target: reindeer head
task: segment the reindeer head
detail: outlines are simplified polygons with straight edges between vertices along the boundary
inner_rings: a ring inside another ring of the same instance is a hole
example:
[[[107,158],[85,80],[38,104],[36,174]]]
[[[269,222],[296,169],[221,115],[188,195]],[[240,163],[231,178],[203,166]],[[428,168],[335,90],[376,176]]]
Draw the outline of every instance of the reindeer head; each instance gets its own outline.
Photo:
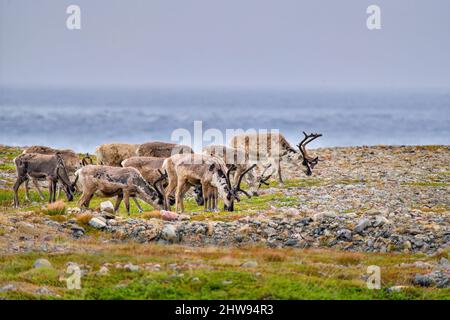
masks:
[[[59,179],[60,179],[64,186],[64,191],[69,201],[73,201],[73,194],[75,191],[75,185],[77,181],[73,184],[70,181],[70,179],[63,159],[60,153],[56,153],[57,165],[56,169],[56,173]]]
[[[166,171],[163,173],[159,168],[158,170],[158,174],[159,172],[160,176],[152,185],[156,192],[158,196],[157,204],[161,206],[165,205],[164,204],[164,194],[163,189],[164,191],[163,182],[164,181],[166,181],[168,177],[168,175]],[[159,187],[158,185],[159,183]]]
[[[304,138],[297,146],[299,149],[302,155],[303,159],[302,163],[306,168],[306,172],[305,170],[306,175],[310,176],[312,175],[312,171],[316,164],[318,163],[319,159],[318,157],[313,157],[309,156],[306,150],[305,146],[317,138],[322,136],[322,134],[309,134],[309,135],[304,132],[303,131],[304,137]]]
[[[256,167],[256,163],[242,173],[237,180],[235,186],[232,186],[231,183],[230,175],[232,171],[236,170],[236,166],[232,165],[227,171],[226,176],[227,185],[229,190],[226,196],[226,202],[224,199],[224,210],[229,211],[234,211],[234,201],[240,202],[240,198],[239,193],[241,192],[247,196],[249,198],[251,198],[251,195],[246,192],[245,190],[241,189],[241,184],[242,180],[245,175]]]

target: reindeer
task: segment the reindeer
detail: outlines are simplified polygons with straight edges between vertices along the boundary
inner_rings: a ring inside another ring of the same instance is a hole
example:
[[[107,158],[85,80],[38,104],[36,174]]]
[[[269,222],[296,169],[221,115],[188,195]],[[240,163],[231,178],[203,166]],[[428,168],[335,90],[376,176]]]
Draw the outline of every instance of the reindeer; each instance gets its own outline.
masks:
[[[58,153],[54,155],[47,155],[31,153],[27,153],[21,155],[14,159],[18,176],[14,186],[14,207],[19,207],[18,189],[22,183],[27,182],[29,178],[36,179],[45,179],[48,181],[49,195],[49,203],[56,201],[56,186],[58,181],[61,181],[65,188],[64,190],[69,201],[73,200],[73,193],[75,190],[74,184],[71,183],[69,177],[62,155]],[[28,193],[28,187],[26,183],[26,193]]]
[[[97,159],[97,164],[100,165],[113,166],[120,167],[122,161],[131,157],[136,156],[136,152],[140,144],[111,143],[109,144],[104,144],[97,147],[95,152]]]
[[[132,157],[121,162],[122,167],[132,167],[138,170],[147,182],[157,188],[156,184],[161,183],[160,191],[164,189],[167,185],[167,175],[161,172],[162,165],[165,159],[164,158],[150,157]],[[133,199],[136,205],[139,209],[139,211],[143,211],[139,203],[134,197]],[[203,200],[202,194],[196,196],[197,203],[199,203],[200,199]],[[175,204],[175,199],[171,196],[169,199],[171,205]]]
[[[169,184],[165,191],[165,205],[167,209],[171,209],[167,201],[169,195],[176,189],[175,197],[176,203],[176,211],[184,212],[183,197],[190,187],[201,184],[205,202],[205,209],[208,210],[212,207],[217,210],[217,202],[214,196],[215,191],[224,201],[224,210],[230,211],[234,211],[234,200],[240,201],[239,191],[250,197],[248,193],[240,188],[240,184],[244,175],[254,167],[251,167],[240,176],[236,185],[232,187],[229,178],[231,171],[236,168],[228,169],[223,161],[219,158],[206,155],[192,154],[182,155],[178,154],[172,156],[165,160],[162,168],[168,175]],[[212,205],[210,201],[214,201]]]
[[[175,154],[190,154],[194,153],[192,149],[188,146],[171,143],[155,141],[154,142],[150,142],[142,144],[138,147],[136,151],[136,155],[143,157],[150,157],[167,158]]]
[[[92,164],[92,159],[88,153],[80,160],[79,156],[73,151],[69,149],[62,150],[54,149],[49,147],[43,146],[32,146],[25,149],[22,154],[26,154],[33,153],[37,154],[54,155],[59,153],[63,159],[66,169],[69,174],[69,176],[74,174],[76,170],[88,164]],[[32,182],[36,189],[41,199],[44,200],[44,195],[43,195],[37,180],[38,179],[32,178]],[[29,181],[27,180],[25,183],[26,190],[25,199],[29,202],[29,189],[28,185]],[[61,187],[59,187],[57,197],[59,198]]]
[[[305,148],[307,144],[322,136],[322,134],[307,134],[303,131],[304,139],[297,145],[299,151],[293,148],[282,134],[278,133],[268,133],[244,134],[235,136],[231,139],[230,143],[233,148],[238,148],[243,150],[250,161],[268,161],[270,167],[272,167],[272,174],[277,174],[279,182],[283,183],[281,171],[281,160],[286,159],[291,160],[302,159],[302,165],[306,168],[305,172],[307,176],[312,175],[312,171],[314,167],[319,161],[318,157],[313,157],[309,156]]]
[[[78,203],[80,207],[89,208],[90,201],[95,194],[102,197],[110,197],[117,196],[114,210],[116,213],[123,199],[128,215],[130,212],[129,197],[138,197],[151,205],[156,209],[160,209],[164,202],[164,196],[160,190],[155,185],[151,186],[143,177],[136,168],[127,167],[129,168],[95,165],[88,165],[78,170],[76,173],[77,178],[82,186],[83,194]]]
[[[243,150],[234,148],[227,147],[223,145],[210,145],[203,148],[203,153],[207,155],[218,157],[224,161],[228,169],[232,168],[233,165],[236,168],[233,177],[232,182],[236,183],[241,174],[253,165],[250,160],[247,154]],[[253,195],[257,195],[256,189],[259,188],[255,186],[259,183],[260,184],[268,180],[270,177],[264,177],[265,170],[261,176],[257,177],[253,172],[255,170],[250,170],[247,174],[245,179]]]

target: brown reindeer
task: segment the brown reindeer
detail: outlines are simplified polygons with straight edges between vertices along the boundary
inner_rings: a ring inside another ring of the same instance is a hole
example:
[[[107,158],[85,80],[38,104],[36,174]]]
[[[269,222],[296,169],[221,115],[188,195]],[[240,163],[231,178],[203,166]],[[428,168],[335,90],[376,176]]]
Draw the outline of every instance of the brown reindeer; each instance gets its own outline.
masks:
[[[28,179],[45,179],[48,181],[49,195],[49,201],[50,203],[56,200],[56,186],[58,181],[61,181],[64,187],[65,192],[69,201],[73,201],[73,192],[75,191],[74,184],[71,183],[69,177],[62,155],[58,153],[54,155],[45,155],[41,154],[27,153],[28,154],[23,154],[14,159],[17,171],[17,179],[14,188],[14,206],[19,208],[18,190],[21,184],[28,181]],[[28,194],[28,188],[26,183],[26,192]]]
[[[192,154],[182,155],[178,154],[166,159],[163,165],[163,170],[168,173],[169,184],[165,191],[165,205],[167,209],[171,209],[166,198],[176,189],[175,197],[176,203],[176,211],[184,212],[183,198],[186,192],[193,186],[201,184],[203,193],[205,200],[205,210],[211,209],[210,201],[214,201],[212,206],[217,210],[217,202],[214,195],[214,191],[221,197],[224,203],[224,210],[234,211],[234,200],[240,201],[238,193],[241,192],[250,197],[248,193],[241,189],[240,185],[243,175],[254,168],[252,167],[242,174],[236,185],[232,187],[229,179],[230,173],[234,168],[228,169],[223,161],[219,158],[206,155]]]
[[[189,146],[157,141],[153,141],[155,142],[150,142],[142,144],[136,149],[136,154],[141,157],[150,157],[167,158],[175,154],[192,154],[193,150]]]
[[[259,133],[245,134],[234,136],[230,142],[231,146],[243,150],[250,161],[255,161],[259,162],[264,161],[268,161],[269,165],[272,169],[272,174],[277,174],[279,182],[283,183],[281,171],[281,159],[291,160],[302,159],[302,163],[305,168],[305,174],[310,176],[314,167],[319,161],[318,157],[312,157],[307,154],[305,146],[322,135],[323,134],[313,134],[307,135],[304,131],[305,138],[298,144],[299,151],[293,148],[282,134],[278,133]]]
[[[234,166],[235,169],[233,177],[230,181],[235,184],[243,172],[244,172],[254,164],[256,163],[256,161],[252,162],[249,158],[245,151],[240,149],[232,148],[222,145],[210,145],[203,148],[203,153],[212,156],[218,157],[223,160],[226,164],[228,169]],[[258,195],[257,191],[262,184],[267,184],[266,181],[270,179],[271,175],[266,176],[267,167],[270,167],[270,163],[259,176],[256,172],[258,168],[255,166],[255,170],[247,171],[247,174],[245,176],[245,180],[248,185],[250,191],[252,195]]]
[[[79,201],[80,206],[88,208],[92,197],[96,194],[101,197],[117,197],[116,203],[114,209],[116,213],[119,208],[122,199],[125,203],[126,209],[129,215],[130,211],[129,197],[137,197],[151,205],[156,209],[160,209],[164,202],[164,197],[161,191],[156,186],[151,186],[143,177],[137,169],[129,167],[128,168],[94,165],[88,165],[77,171],[76,175],[82,188],[83,194]]]
[[[122,167],[131,167],[137,169],[148,183],[156,188],[159,188],[156,185],[160,183],[160,190],[163,190],[167,183],[167,176],[161,172],[162,165],[165,159],[164,158],[150,157],[132,157],[121,162]],[[142,209],[136,198],[132,198],[138,208],[141,213]],[[174,198],[172,197],[170,201],[174,203]]]
[[[140,145],[137,144],[113,143],[104,144],[97,147],[95,152],[97,159],[97,164],[101,165],[112,166],[120,167],[122,161],[131,157],[136,156],[136,151]]]

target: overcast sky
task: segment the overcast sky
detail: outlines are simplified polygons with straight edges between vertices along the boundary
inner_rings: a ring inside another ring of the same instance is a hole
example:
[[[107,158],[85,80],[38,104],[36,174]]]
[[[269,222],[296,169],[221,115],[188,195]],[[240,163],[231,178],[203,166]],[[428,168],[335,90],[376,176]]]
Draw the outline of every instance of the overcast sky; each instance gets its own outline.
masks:
[[[450,87],[450,1],[446,0],[238,0],[53,0],[0,0],[0,85],[87,86],[300,86],[363,86]],[[366,27],[366,8],[371,4],[380,5],[382,12],[382,30],[370,32]],[[81,30],[71,31],[66,28],[66,7],[74,3],[81,7]]]

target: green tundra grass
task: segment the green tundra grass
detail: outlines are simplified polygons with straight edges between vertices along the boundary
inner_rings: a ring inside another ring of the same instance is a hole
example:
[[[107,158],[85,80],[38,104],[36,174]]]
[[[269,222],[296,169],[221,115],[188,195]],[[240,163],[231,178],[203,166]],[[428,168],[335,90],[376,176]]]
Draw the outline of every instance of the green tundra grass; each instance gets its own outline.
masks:
[[[412,267],[400,267],[400,263],[406,263],[418,260],[431,261],[440,258],[394,254],[366,254],[321,250],[271,249],[254,247],[241,249],[233,248],[191,248],[179,246],[123,244],[103,246],[94,245],[96,253],[50,254],[33,253],[27,254],[5,255],[0,258],[0,284],[13,284],[22,290],[0,293],[0,297],[19,299],[215,299],[449,299],[450,293],[448,289],[425,288],[411,287],[410,280],[418,270]],[[114,263],[118,262],[125,263],[130,262],[141,265],[145,263],[157,263],[161,265],[161,271],[147,271],[143,269],[134,272],[111,267],[108,275],[97,275],[97,272],[105,262]],[[81,278],[81,290],[68,290],[64,280],[67,262],[76,262],[90,271]],[[378,290],[369,290],[363,278],[366,273],[367,266],[375,264],[381,267],[382,288]],[[32,269],[33,261],[44,256],[54,265],[52,269]],[[35,290],[43,286],[51,290],[55,296],[36,295]],[[244,268],[239,265],[248,260],[257,261],[258,265],[252,268]],[[390,292],[389,288],[395,285],[409,286],[400,292]],[[170,266],[175,263],[179,266],[180,270],[173,270]]]

